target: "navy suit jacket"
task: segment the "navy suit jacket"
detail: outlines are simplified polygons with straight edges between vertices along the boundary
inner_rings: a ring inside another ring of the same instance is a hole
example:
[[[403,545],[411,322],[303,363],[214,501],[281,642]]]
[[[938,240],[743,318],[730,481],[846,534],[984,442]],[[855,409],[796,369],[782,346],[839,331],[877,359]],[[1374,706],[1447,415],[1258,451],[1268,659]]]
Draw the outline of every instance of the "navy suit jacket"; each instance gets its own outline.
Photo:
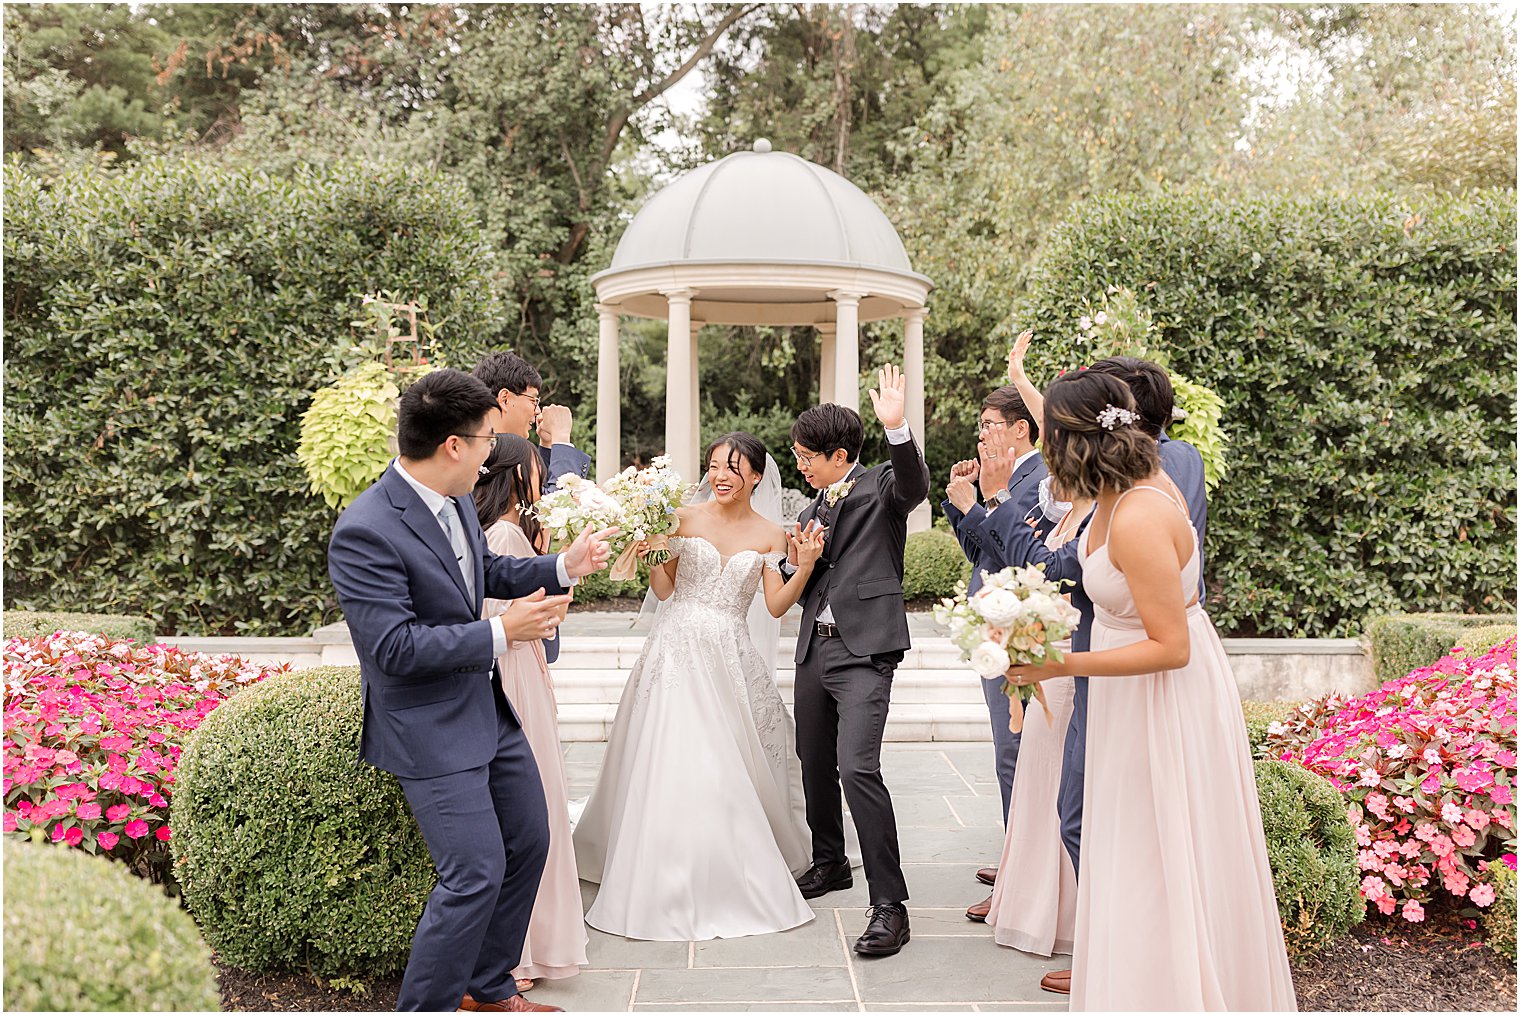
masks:
[[[482,766],[497,754],[499,706],[516,725],[517,719],[494,676],[492,620],[480,620],[483,595],[504,599],[521,598],[542,587],[549,594],[563,593],[554,556],[519,558],[495,555],[489,548],[469,498],[453,498],[460,526],[473,551],[475,594],[469,596],[453,552],[438,520],[393,465],[343,512],[333,530],[328,551],[328,569],[360,660],[363,701],[360,758],[404,778],[429,778]]]
[[[583,478],[588,478],[591,459],[589,455],[568,444],[558,443],[549,448],[537,445],[545,470],[545,479],[542,490],[543,495],[547,495],[555,490],[558,480],[562,475],[573,474]]]
[[[1204,543],[1206,531],[1207,511],[1205,473],[1201,455],[1195,447],[1184,441],[1170,439],[1163,433],[1160,438],[1159,451],[1163,470],[1176,485],[1184,497],[1190,517],[1198,538],[1199,566],[1200,579],[1198,594],[1201,602],[1205,594],[1204,569]]]
[[[1038,516],[1038,489],[1048,472],[1042,457],[1036,454],[1019,465],[1011,475],[1007,485],[1010,498],[994,511],[989,513],[978,503],[964,514],[946,499],[942,505],[959,542],[972,566],[972,575],[968,590],[973,593],[982,585],[982,571],[993,573],[1014,562],[1005,553],[1003,531],[1014,525],[1025,525],[1029,518]],[[1040,528],[1045,528],[1041,519]]]

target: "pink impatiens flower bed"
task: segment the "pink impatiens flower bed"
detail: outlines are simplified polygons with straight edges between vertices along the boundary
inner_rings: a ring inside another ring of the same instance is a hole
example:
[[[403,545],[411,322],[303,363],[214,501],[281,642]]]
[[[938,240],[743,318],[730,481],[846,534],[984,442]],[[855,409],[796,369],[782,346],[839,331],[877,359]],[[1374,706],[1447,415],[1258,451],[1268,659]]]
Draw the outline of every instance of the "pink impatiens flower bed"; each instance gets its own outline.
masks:
[[[49,841],[122,858],[140,872],[149,873],[153,854],[167,856],[169,807],[182,741],[211,711],[239,689],[289,667],[258,666],[232,656],[211,657],[162,645],[141,645],[78,632],[61,632],[46,637],[8,640],[4,650],[3,829],[7,833],[41,834]]]
[[[1385,915],[1397,912],[1411,923],[1424,920],[1424,905],[1438,889],[1483,909],[1496,899],[1488,866],[1502,862],[1514,871],[1516,863],[1516,642],[1513,638],[1482,655],[1453,654],[1353,700],[1335,694],[1300,706],[1268,732],[1267,749],[1272,757],[1297,762],[1326,777],[1345,795],[1359,848],[1362,896]]]

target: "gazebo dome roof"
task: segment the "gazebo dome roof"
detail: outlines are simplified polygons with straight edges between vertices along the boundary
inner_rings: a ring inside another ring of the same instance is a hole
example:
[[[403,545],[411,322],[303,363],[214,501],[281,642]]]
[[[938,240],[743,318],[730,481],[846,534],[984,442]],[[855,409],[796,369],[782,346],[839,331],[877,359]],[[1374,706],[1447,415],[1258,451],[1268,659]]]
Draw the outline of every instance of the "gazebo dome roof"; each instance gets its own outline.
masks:
[[[738,152],[684,174],[651,197],[634,217],[619,242],[609,268],[593,278],[644,268],[690,264],[725,264],[820,265],[871,269],[923,279],[912,271],[907,253],[892,224],[869,196],[840,175],[790,153],[772,151],[768,142],[761,138],[751,151]]]

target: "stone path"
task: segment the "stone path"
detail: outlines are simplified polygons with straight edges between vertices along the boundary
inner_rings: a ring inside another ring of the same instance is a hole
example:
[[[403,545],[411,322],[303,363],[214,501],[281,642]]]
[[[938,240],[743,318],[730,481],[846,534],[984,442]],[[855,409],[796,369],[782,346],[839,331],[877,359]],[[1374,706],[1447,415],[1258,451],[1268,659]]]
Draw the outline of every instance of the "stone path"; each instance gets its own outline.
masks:
[[[589,966],[573,979],[543,982],[529,997],[574,1011],[1065,1011],[1064,1000],[1040,990],[1037,983],[1046,970],[1068,967],[1066,956],[1042,959],[995,945],[986,926],[965,920],[963,909],[988,893],[974,878],[975,869],[995,862],[1001,851],[1002,833],[990,744],[902,743],[884,747],[883,771],[895,803],[910,900],[913,939],[899,955],[887,959],[863,960],[848,947],[865,927],[866,885],[858,871],[853,888],[812,901],[818,919],[802,927],[778,934],[701,942],[634,942],[590,930]],[[588,795],[600,765],[603,743],[572,743],[565,748],[572,797]],[[589,908],[597,886],[582,883],[583,901]]]

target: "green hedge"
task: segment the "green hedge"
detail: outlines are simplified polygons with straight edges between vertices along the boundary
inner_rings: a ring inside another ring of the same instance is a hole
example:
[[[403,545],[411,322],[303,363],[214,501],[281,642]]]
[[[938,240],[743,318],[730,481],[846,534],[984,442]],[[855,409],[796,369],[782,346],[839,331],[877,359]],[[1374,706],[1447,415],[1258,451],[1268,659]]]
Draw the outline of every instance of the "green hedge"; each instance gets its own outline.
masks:
[[[1289,953],[1293,956],[1312,952],[1345,935],[1365,917],[1365,904],[1359,893],[1360,879],[1353,828],[1348,820],[1344,800],[1328,780],[1295,764],[1268,760],[1255,761],[1255,777],[1278,908]]]
[[[336,615],[324,550],[336,514],[311,493],[296,456],[300,418],[312,395],[344,366],[361,294],[385,289],[428,299],[445,358],[468,367],[505,321],[489,251],[475,223],[472,200],[457,186],[420,171],[359,165],[275,177],[190,162],[148,159],[115,174],[64,177],[49,187],[12,166],[5,167],[5,603],[18,608],[100,609],[149,615],[159,631],[189,634],[304,634]]]
[[[1464,631],[1456,644],[1465,656],[1481,656],[1503,642],[1517,637],[1517,625],[1511,622],[1485,626],[1473,626]]]
[[[1296,703],[1280,701],[1243,701],[1242,705],[1248,741],[1253,758],[1260,758],[1272,723],[1280,721],[1292,711]]]
[[[1492,862],[1493,884],[1496,890],[1496,899],[1482,914],[1484,933],[1489,946],[1511,963],[1516,962],[1517,954],[1516,942],[1517,931],[1516,875],[1500,861],[1496,860]]]
[[[1231,446],[1231,472],[1210,498],[1207,555],[1210,615],[1225,632],[1321,636],[1354,634],[1364,616],[1388,610],[1498,612],[1513,608],[1516,561],[1514,418],[1516,359],[1516,198],[1511,190],[1466,195],[1391,195],[1254,198],[1182,192],[1091,199],[1050,236],[1030,277],[1030,297],[1015,319],[1046,338],[1030,370],[1044,381],[1088,358],[1072,338],[1084,299],[1097,300],[1109,285],[1130,285],[1152,311],[1174,369],[1221,394]]]
[[[1381,682],[1398,679],[1415,669],[1431,665],[1464,641],[1474,641],[1474,646],[1487,639],[1495,629],[1506,623],[1506,618],[1488,615],[1442,614],[1393,614],[1375,617],[1366,624],[1366,635],[1371,647],[1375,677]],[[1490,646],[1504,639],[1499,637],[1489,641]],[[1513,624],[1507,630],[1513,634]]]
[[[322,976],[384,976],[404,969],[415,927],[435,879],[427,849],[396,779],[356,759],[361,718],[360,680],[357,667],[326,667],[274,677],[248,688],[214,710],[190,738],[180,761],[171,814],[173,854],[184,898],[211,946],[227,962],[246,969],[308,969]]]
[[[114,639],[129,639],[142,644],[152,643],[155,639],[154,627],[151,620],[147,617],[89,613],[39,612],[19,610],[6,610],[0,617],[4,638],[32,638],[50,635],[59,631],[80,631],[98,634]]]
[[[938,599],[954,595],[955,584],[969,580],[971,569],[962,549],[953,534],[943,530],[931,529],[923,532],[912,533],[907,537],[904,558],[904,595],[908,600]]]
[[[14,1011],[220,1011],[220,992],[210,954],[190,918],[159,888],[132,874],[125,866],[69,847],[22,843],[8,836],[4,846],[4,949],[3,1008]]]

